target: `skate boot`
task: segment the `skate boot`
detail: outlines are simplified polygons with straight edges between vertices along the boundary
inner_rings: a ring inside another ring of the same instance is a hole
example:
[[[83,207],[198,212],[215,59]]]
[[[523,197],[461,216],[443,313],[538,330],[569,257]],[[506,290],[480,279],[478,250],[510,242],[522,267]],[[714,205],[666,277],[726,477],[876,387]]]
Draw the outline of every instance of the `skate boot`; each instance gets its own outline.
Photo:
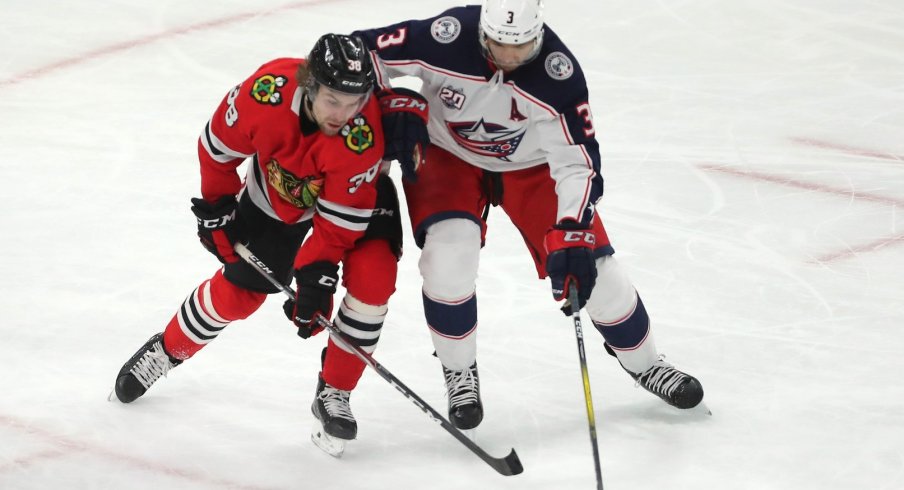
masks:
[[[448,401],[449,421],[460,430],[467,430],[475,428],[481,423],[483,416],[483,409],[479,392],[479,379],[476,362],[469,368],[458,371],[450,370],[443,366]]]
[[[169,370],[182,363],[182,360],[174,359],[167,354],[163,346],[163,333],[158,333],[151,337],[122,367],[115,382],[115,395],[123,403],[130,403],[140,397],[162,376],[166,376]]]
[[[312,406],[312,413],[321,423],[326,434],[339,439],[352,440],[356,438],[357,424],[349,404],[350,392],[337,389],[325,383],[321,373],[318,377],[317,393]]]
[[[667,403],[679,409],[689,409],[695,407],[702,401],[704,394],[702,386],[697,379],[677,369],[661,357],[654,362],[653,366],[642,373],[636,374],[626,370],[635,380],[638,384],[648,391],[656,395]]]

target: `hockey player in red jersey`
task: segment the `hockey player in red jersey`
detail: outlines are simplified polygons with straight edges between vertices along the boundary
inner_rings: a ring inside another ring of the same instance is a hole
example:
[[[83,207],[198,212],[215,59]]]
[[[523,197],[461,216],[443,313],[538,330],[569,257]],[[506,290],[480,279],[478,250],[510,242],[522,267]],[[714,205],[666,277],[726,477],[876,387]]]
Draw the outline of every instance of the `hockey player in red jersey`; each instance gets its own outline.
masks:
[[[388,85],[393,77],[412,76],[423,81],[420,91],[430,102],[429,134],[432,144],[427,148],[426,163],[416,182],[403,182],[415,239],[422,251],[419,263],[426,320],[446,379],[450,418],[461,430],[476,427],[483,417],[476,360],[477,299],[475,284],[490,206],[500,206],[523,236],[540,278],[550,277],[554,299],[566,300],[570,285],[577,286],[580,305],[565,304],[562,310],[570,316],[572,307],[584,308],[605,340],[605,347],[640,385],[677,408],[690,408],[701,402],[704,393],[698,380],[664,361],[656,349],[645,307],[617,260],[595,205],[603,193],[599,148],[595,136],[586,83],[579,64],[558,36],[543,21],[543,0],[484,0],[483,6],[454,7],[430,19],[405,21],[381,28],[357,31],[372,51],[378,70],[378,83]]]
[[[331,317],[340,261],[343,265],[343,284],[347,292],[339,306],[334,324],[368,353],[375,349],[395,284],[398,258],[401,254],[401,228],[396,191],[390,178],[380,171],[385,161],[399,160],[406,175],[412,176],[419,163],[419,145],[426,144],[426,106],[417,94],[390,90],[373,95],[374,69],[360,38],[329,34],[320,38],[306,59],[281,58],[266,63],[227,94],[200,135],[198,148],[201,170],[201,198],[191,199],[202,244],[225,265],[191,292],[163,331],[155,335],[120,369],[114,388],[118,399],[127,404],[142,396],[159,378],[209,344],[231,322],[249,317],[260,307],[268,294],[279,292],[253,268],[238,257],[233,245],[242,242],[288,284],[294,278],[298,295],[284,304],[285,312],[298,328],[298,335],[306,339],[320,331],[313,321],[316,314]],[[318,386],[312,410],[328,435],[343,440],[355,439],[357,428],[348,400],[366,365],[330,339],[324,352]],[[247,159],[251,160],[243,183],[236,168]],[[419,100],[416,111],[397,101]],[[394,111],[393,106],[405,106],[405,111]]]

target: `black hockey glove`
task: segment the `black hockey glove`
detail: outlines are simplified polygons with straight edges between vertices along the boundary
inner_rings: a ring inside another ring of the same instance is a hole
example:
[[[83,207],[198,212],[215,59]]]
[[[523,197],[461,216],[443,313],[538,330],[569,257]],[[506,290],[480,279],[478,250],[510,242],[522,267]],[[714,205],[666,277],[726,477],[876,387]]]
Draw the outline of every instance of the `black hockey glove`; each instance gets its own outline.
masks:
[[[197,233],[203,246],[223,263],[236,263],[239,259],[233,248],[235,244],[244,240],[245,236],[244,229],[237,209],[237,203],[234,196],[224,196],[214,204],[199,198],[191,198],[192,211],[197,218],[198,229]]]
[[[385,145],[384,160],[397,160],[400,164],[403,176],[413,182],[417,180],[416,170],[425,162],[424,152],[430,141],[427,129],[429,114],[428,104],[425,98],[417,92],[404,88],[382,89],[376,95],[381,104],[382,114],[382,124],[384,133]]]
[[[595,243],[595,236],[593,232],[578,223],[571,221],[567,221],[556,225],[546,233],[544,244],[547,251],[546,271],[550,278],[554,300],[560,301],[568,298],[571,283],[578,288],[579,309],[583,308],[590,296],[596,282],[597,272],[593,250]],[[569,301],[561,309],[565,315],[572,315],[572,306]]]
[[[330,318],[332,311],[333,296],[337,288],[339,265],[326,261],[317,261],[297,269],[294,273],[297,291],[295,300],[287,300],[284,304],[284,311],[287,316],[298,328],[298,335],[302,338],[306,339],[322,331],[323,327],[318,326],[313,320],[318,313],[328,319]]]

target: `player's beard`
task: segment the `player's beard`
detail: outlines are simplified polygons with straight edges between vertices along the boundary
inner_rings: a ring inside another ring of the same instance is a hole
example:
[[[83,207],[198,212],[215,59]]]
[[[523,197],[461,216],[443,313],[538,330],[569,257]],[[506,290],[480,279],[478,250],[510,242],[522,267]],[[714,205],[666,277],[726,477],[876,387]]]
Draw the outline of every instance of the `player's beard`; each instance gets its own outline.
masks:
[[[338,134],[341,129],[345,124],[345,121],[341,122],[329,121],[325,121],[319,125],[321,132],[329,136],[334,136]]]

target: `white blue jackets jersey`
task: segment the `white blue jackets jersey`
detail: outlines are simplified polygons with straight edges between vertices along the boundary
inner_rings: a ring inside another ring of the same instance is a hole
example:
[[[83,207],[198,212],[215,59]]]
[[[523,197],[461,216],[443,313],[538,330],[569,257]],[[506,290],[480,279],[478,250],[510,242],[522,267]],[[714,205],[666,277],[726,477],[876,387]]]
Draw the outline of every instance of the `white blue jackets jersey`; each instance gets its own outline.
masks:
[[[581,68],[571,53],[551,29],[546,27],[541,51],[533,61],[505,75],[486,59],[479,41],[480,6],[467,6],[450,9],[431,19],[406,21],[386,27],[355,32],[372,50],[380,84],[389,87],[391,78],[413,76],[424,81],[420,91],[428,99],[430,106],[429,134],[432,142],[471,164],[489,171],[503,172],[543,165],[549,166],[558,197],[557,221],[569,218],[589,223],[593,208],[603,191],[598,144],[595,140],[586,84]]]

